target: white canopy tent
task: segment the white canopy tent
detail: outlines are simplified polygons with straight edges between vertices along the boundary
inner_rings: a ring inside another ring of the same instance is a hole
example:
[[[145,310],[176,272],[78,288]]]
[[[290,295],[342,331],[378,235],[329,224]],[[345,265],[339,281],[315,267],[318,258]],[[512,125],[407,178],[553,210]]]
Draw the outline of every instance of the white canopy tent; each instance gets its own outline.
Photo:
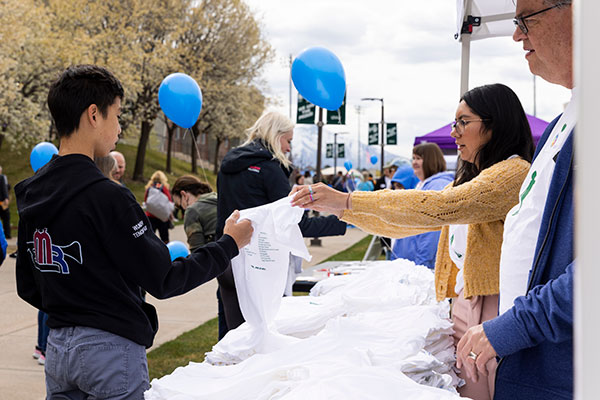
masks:
[[[461,78],[460,95],[464,94],[468,89],[470,50],[470,45],[471,41],[493,37],[506,36],[510,36],[514,31],[514,26],[512,22],[515,11],[515,6],[512,0],[457,0],[457,32],[455,36],[462,44],[461,67]]]

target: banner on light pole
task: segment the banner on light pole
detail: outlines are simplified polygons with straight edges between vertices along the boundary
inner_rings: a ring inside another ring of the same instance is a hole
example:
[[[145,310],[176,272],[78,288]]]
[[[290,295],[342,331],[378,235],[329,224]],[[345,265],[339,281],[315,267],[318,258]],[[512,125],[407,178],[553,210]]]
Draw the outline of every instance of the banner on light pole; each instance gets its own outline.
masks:
[[[333,158],[333,143],[329,143],[327,144],[326,145],[326,158]]]
[[[395,123],[387,123],[386,126],[386,144],[389,145],[397,145],[397,124]]]
[[[338,110],[333,111],[327,110],[326,123],[327,124],[332,124],[345,125],[345,119],[346,99],[346,95],[344,95],[344,98],[342,104]]]
[[[379,124],[377,123],[369,123],[368,128],[368,144],[371,145],[375,145],[379,144]]]
[[[305,99],[299,94],[298,95],[297,120],[297,124],[315,124],[316,106]]]
[[[345,158],[345,144],[343,143],[341,143],[337,145],[337,158]]]

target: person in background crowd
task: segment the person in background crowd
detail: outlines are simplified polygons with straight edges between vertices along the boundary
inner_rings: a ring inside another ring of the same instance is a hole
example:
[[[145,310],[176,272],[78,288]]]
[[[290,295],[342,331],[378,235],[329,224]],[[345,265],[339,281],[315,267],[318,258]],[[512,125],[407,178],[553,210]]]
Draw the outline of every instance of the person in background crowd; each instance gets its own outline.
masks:
[[[343,220],[369,232],[392,237],[403,237],[441,229],[435,268],[435,284],[437,299],[454,298],[452,313],[456,344],[468,329],[496,316],[498,308],[500,253],[506,213],[519,202],[519,190],[528,172],[533,152],[533,141],[529,124],[519,99],[511,89],[501,83],[474,88],[463,95],[457,108],[451,134],[455,139],[462,162],[457,172],[453,184],[440,191],[401,190],[391,191],[340,193],[326,186],[314,185],[312,191],[312,202],[306,187],[296,188],[293,205],[341,214]],[[485,367],[489,373],[488,378],[475,381],[466,379],[466,385],[457,389],[461,395],[478,400],[493,399],[493,383],[496,360],[487,358]],[[460,374],[462,378],[469,378],[467,369],[463,368]]]
[[[412,168],[408,165],[402,165],[397,168],[390,182],[390,187],[392,190],[413,189],[419,181]],[[397,258],[404,258],[404,255],[394,256],[393,245],[394,247],[394,240],[390,237],[379,237],[379,242],[380,240],[382,250],[385,255],[386,260],[393,260]],[[406,238],[401,238],[399,239],[395,239],[395,242],[406,240]]]
[[[419,181],[418,177],[415,174],[412,167],[408,165],[401,165],[395,172],[390,182],[390,186],[392,190],[407,189],[414,189],[417,185]]]
[[[212,189],[210,185],[191,175],[184,175],[176,180],[171,192],[175,206],[181,208],[184,212],[184,227],[190,249],[192,252],[207,243],[215,241],[217,214],[217,195]]]
[[[149,386],[146,349],[152,346],[158,327],[156,309],[141,298],[140,287],[160,300],[183,294],[212,279],[224,271],[242,247],[249,243],[253,230],[250,221],[239,221],[239,212],[235,212],[227,221],[220,239],[189,255],[171,261],[168,248],[148,228],[148,220],[132,193],[126,187],[108,182],[93,162],[93,158],[105,156],[114,148],[121,132],[119,118],[124,90],[117,78],[105,68],[92,65],[69,66],[50,86],[47,103],[60,139],[59,153],[34,175],[15,186],[19,217],[16,281],[18,295],[34,307],[48,314],[47,324],[49,328],[45,365],[46,399],[142,399]],[[51,251],[50,245],[60,246],[61,252]]]
[[[372,180],[368,177],[371,176],[372,178],[372,175],[367,173],[368,172],[363,172],[363,178],[362,182],[358,183],[357,190],[366,191],[373,191],[374,189],[374,184]]]
[[[207,243],[214,242],[216,239],[217,205],[217,194],[212,190],[211,186],[192,175],[185,175],[177,179],[171,190],[174,203],[177,209],[181,209],[184,221],[184,229],[187,237],[187,241],[191,252],[193,252]],[[217,289],[219,333],[219,337],[224,336],[227,331],[227,327],[221,298],[219,290]]]
[[[1,165],[0,168],[0,218],[2,222],[4,234],[6,239],[11,239],[10,208],[9,210],[10,198],[10,186],[7,177],[3,173]]]
[[[310,171],[306,170],[304,174],[304,184],[309,185],[309,184],[313,184],[313,179],[311,175]]]
[[[374,188],[375,188],[376,184],[376,182],[372,174],[370,172],[368,175],[368,181],[372,183],[373,187]],[[372,189],[374,190],[376,189]]]
[[[172,201],[171,192],[170,194],[168,180],[165,174],[161,171],[157,169],[153,174],[145,186],[145,197],[144,199],[146,202],[150,187],[154,187],[162,191],[167,197],[169,201]],[[158,230],[161,240],[165,243],[169,243],[169,220],[163,221],[158,218],[146,210],[146,215],[147,215],[152,227],[152,229],[155,233]]]
[[[123,183],[123,180],[126,168],[126,161],[124,155],[118,151],[113,151],[109,154],[115,159],[117,166],[117,170],[113,174],[113,178],[120,182],[121,183]]]
[[[298,185],[304,185],[305,183],[305,177],[302,175],[297,175],[295,179],[295,184]]]
[[[115,178],[115,174],[117,170],[117,164],[115,159],[110,155],[109,155],[105,157],[95,157],[94,160],[95,163],[103,174],[113,182],[118,184],[122,184]]]
[[[390,189],[392,188],[391,180],[393,177],[398,167],[394,164],[390,164],[385,166],[383,171],[383,175],[375,181],[375,190]]]
[[[436,143],[421,143],[413,148],[412,161],[412,167],[419,181],[416,187],[419,190],[441,190],[448,184],[454,180],[454,174],[451,172],[446,172],[446,163],[442,151]]]
[[[500,357],[497,373],[495,400],[572,399],[573,395],[573,273],[575,266],[574,243],[574,171],[576,163],[573,146],[574,132],[577,116],[576,92],[573,75],[573,18],[571,0],[517,0],[514,40],[522,43],[531,72],[550,82],[572,90],[573,97],[563,113],[549,125],[538,143],[532,166],[520,190],[520,203],[507,213],[500,265],[500,301],[498,317],[470,329],[458,345],[457,362],[475,381],[486,375],[485,365],[491,358]]]
[[[419,181],[412,168],[408,165],[400,165],[395,172],[390,183],[392,190],[407,190],[414,189]],[[395,248],[397,243],[401,243],[410,239],[410,237],[395,239],[388,237],[380,237],[380,242],[387,260],[393,260],[399,258],[403,258],[410,259],[412,255],[406,254],[401,252],[395,253],[394,246]]]
[[[343,191],[344,185],[344,176],[342,171],[338,171],[336,175],[335,174],[332,182],[332,186],[338,190],[339,190]]]
[[[442,190],[453,181],[454,177],[453,173],[446,171],[446,163],[441,150],[436,143],[423,143],[413,147],[412,162],[412,169],[415,175],[418,179],[415,189],[420,190]],[[408,259],[418,265],[424,265],[433,270],[435,263],[440,232],[436,231],[434,232],[429,232],[396,240],[393,245],[391,259],[400,258]],[[394,176],[393,181],[397,178]]]
[[[7,250],[8,244],[6,240],[2,225],[0,223],[0,266],[1,266],[5,259],[7,254]]]
[[[42,311],[38,310],[38,314],[37,321],[38,329],[37,344],[32,355],[33,358],[36,359],[39,365],[45,365],[46,359],[47,341],[50,328],[47,325],[48,315]]]
[[[226,217],[231,210],[238,209],[242,210],[271,203],[287,196],[290,190],[290,185],[288,179],[291,163],[286,154],[290,152],[294,131],[294,124],[284,115],[274,112],[268,112],[260,117],[251,128],[247,130],[247,141],[240,146],[229,151],[222,162],[217,181],[218,205],[217,236],[221,235]],[[231,267],[218,278],[227,321],[228,328],[233,329],[239,326],[244,320],[239,307]],[[338,220],[336,216],[318,217],[308,218],[305,213],[299,225],[304,237],[321,237],[346,234],[346,224]]]

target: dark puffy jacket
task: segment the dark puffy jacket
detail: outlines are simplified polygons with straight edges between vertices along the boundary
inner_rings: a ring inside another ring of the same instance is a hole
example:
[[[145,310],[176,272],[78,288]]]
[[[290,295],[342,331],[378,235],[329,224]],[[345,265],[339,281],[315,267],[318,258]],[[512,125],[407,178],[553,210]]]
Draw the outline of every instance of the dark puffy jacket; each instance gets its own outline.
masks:
[[[217,185],[218,191],[217,228],[217,237],[222,235],[224,225],[226,220],[234,210],[241,210],[268,204],[287,196],[291,189],[288,179],[289,173],[271,153],[262,142],[256,141],[247,145],[230,150],[223,160],[218,176]],[[346,232],[346,223],[340,221],[334,216],[311,218],[304,216],[299,225],[304,237],[318,237],[342,235]]]

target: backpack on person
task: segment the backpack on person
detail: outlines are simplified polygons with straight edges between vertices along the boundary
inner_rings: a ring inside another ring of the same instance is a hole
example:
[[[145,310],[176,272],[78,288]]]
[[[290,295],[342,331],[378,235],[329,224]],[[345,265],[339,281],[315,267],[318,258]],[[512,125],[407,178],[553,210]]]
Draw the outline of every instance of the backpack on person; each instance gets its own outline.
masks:
[[[151,214],[160,220],[166,222],[169,218],[174,209],[174,203],[169,200],[166,194],[162,191],[162,187],[152,186],[148,188],[148,194],[145,203],[145,209]]]

